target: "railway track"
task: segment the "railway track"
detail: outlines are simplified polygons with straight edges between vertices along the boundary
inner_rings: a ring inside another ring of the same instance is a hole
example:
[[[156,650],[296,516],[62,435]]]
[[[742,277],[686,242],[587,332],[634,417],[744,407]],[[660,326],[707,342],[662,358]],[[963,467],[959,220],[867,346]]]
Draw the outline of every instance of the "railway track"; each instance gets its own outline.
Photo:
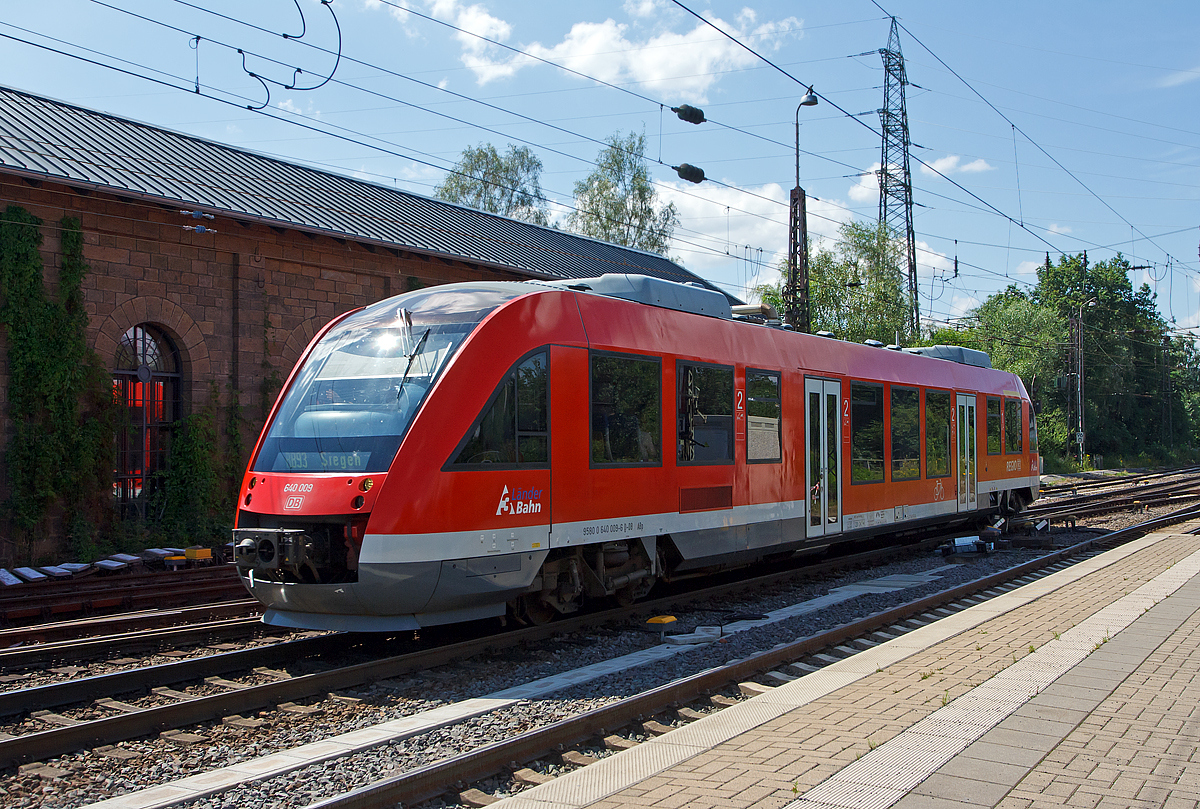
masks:
[[[234,599],[245,599],[246,592],[233,565],[215,565],[207,567],[168,572],[148,572],[20,585],[0,590],[0,627],[11,627],[18,624],[55,621],[70,615],[90,616],[103,613],[183,607]]]
[[[56,622],[16,628],[0,629],[0,652],[36,644],[64,644],[68,647],[83,639],[100,639],[110,636],[182,626],[195,625],[211,621],[242,617],[256,617],[262,614],[261,605],[253,599],[242,598],[177,609],[154,610]]]
[[[216,643],[243,642],[255,637],[288,634],[288,630],[263,625],[257,616],[209,619],[201,623],[162,629],[156,623],[150,628],[107,634],[99,637],[41,643],[0,650],[0,667],[9,674],[52,666],[70,666],[84,662],[116,659],[125,660],[131,654],[153,654],[157,652],[173,652],[185,647]]]
[[[689,599],[712,598],[739,590],[760,590],[767,584],[797,573],[781,573],[644,604],[637,610],[613,610],[545,627],[530,627],[495,636],[468,640],[433,650],[419,650],[352,666],[294,676],[266,668],[326,654],[335,657],[346,653],[345,636],[328,635],[277,644],[258,650],[243,650],[0,695],[0,717],[39,714],[43,722],[58,708],[63,726],[0,741],[0,762],[7,766],[23,761],[47,759],[70,751],[241,714],[253,714],[264,707],[322,699],[326,693],[444,665],[501,649],[540,643],[556,634],[628,619],[632,614],[678,609]],[[699,679],[691,678],[621,702],[583,718],[522,736],[518,747],[479,753],[479,757],[415,771],[391,787],[406,797],[359,797],[344,805],[381,805],[397,799],[408,803],[444,792],[463,776],[465,766],[487,770],[488,756],[503,758],[502,765],[537,757],[521,751],[577,743],[562,741],[573,734],[585,739],[595,737],[595,727],[613,729],[634,720],[617,721],[623,716],[652,716],[665,709],[651,709],[656,698],[679,704],[701,696],[683,697],[690,687],[698,695],[720,690],[708,675]],[[901,612],[880,616],[787,647],[788,660],[758,656],[726,672],[735,679],[753,676],[747,673],[785,664],[806,665],[801,658],[830,646],[847,647],[860,637],[919,613],[997,585],[997,575],[908,605]],[[1102,541],[1094,539],[1002,574],[1007,580],[1027,574],[1029,568],[1063,564],[1061,559]],[[168,703],[134,710],[112,698],[128,692],[153,692]],[[74,721],[64,706],[73,706],[84,714],[101,708],[116,715],[90,721]],[[869,564],[878,554],[864,554],[828,563],[829,568]],[[251,672],[250,682],[233,683],[225,677],[235,672]],[[185,691],[173,691],[182,683],[201,683],[200,689],[216,692],[198,695],[194,686]],[[437,784],[438,773],[456,773],[454,780]]]
[[[539,626],[511,630],[498,635],[482,626],[483,635],[464,641],[293,677],[280,671],[255,671],[280,664],[342,655],[363,642],[361,635],[325,635],[63,682],[0,694],[0,717],[29,717],[49,727],[29,733],[11,733],[19,729],[12,721],[5,732],[14,738],[0,739],[0,768],[50,758],[73,750],[131,739],[157,732],[259,711],[283,703],[292,703],[470,658],[493,650],[543,642],[557,635],[629,620],[630,616],[684,606],[702,600],[760,588],[795,578],[826,574],[832,570],[872,564],[903,552],[893,547],[660,598],[628,608],[606,610]],[[16,661],[61,662],[56,657],[83,643],[48,644],[0,652],[0,665],[11,671]],[[170,632],[195,634],[195,626],[151,634],[134,633],[125,641],[171,645]],[[160,705],[138,706],[114,699],[128,693],[147,694]],[[256,619],[237,619],[227,622],[235,633],[249,620],[262,628]],[[911,547],[930,549],[942,541],[937,538]],[[246,678],[230,679],[235,672],[249,672]],[[170,688],[191,682],[190,691]],[[90,642],[112,644],[112,637]],[[106,714],[98,718],[84,718],[99,712]]]
[[[1188,468],[1167,470],[1130,475],[1113,476],[1092,480],[1075,480],[1047,485],[1043,484],[1040,489],[1042,497],[1055,497],[1064,492],[1076,492],[1108,487],[1119,487],[1133,485],[1141,485],[1145,481],[1159,480],[1180,475],[1192,475],[1200,473],[1200,467],[1190,467]]]
[[[1122,487],[1116,490],[1080,495],[1044,503],[1036,503],[1024,510],[1018,519],[1027,521],[1076,519],[1096,516],[1129,509],[1145,509],[1167,505],[1174,505],[1200,499],[1200,481],[1195,470],[1185,470],[1170,477],[1176,478],[1153,483],[1150,475],[1133,485]],[[1183,479],[1178,479],[1179,474],[1186,475]]]
[[[657,720],[662,717],[677,727],[702,717],[705,710],[720,709],[733,701],[710,695],[735,687],[749,696],[814,670],[1074,564],[1072,557],[1085,558],[1166,525],[1200,517],[1200,509],[1190,508],[1075,545],[1026,564],[895,607],[890,610],[731,663],[717,669],[701,672],[518,736],[311,804],[309,809],[373,809],[401,804],[409,806],[436,798],[478,806],[491,802],[489,794],[465,784],[490,779],[494,782],[515,781],[531,785],[551,780],[537,771],[520,764],[549,758],[583,766],[597,759],[587,752],[562,753],[574,747],[620,749],[633,745],[628,735],[614,735],[613,729],[631,728],[643,737],[667,732],[673,728]],[[680,707],[700,703],[702,710]]]
[[[540,643],[558,634],[583,631],[590,627],[630,620],[631,615],[682,609],[689,603],[743,590],[755,591],[790,577],[819,575],[835,569],[871,564],[891,551],[868,553],[696,592],[642,603],[631,610],[611,610],[542,627],[532,627],[460,642],[434,650],[417,650],[349,666],[291,676],[280,669],[300,661],[342,656],[352,644],[343,636],[320,636],[150,666],[0,694],[0,716],[33,718],[49,728],[0,741],[0,764],[9,767],[20,762],[48,759],[78,749],[141,737],[165,730],[269,710],[278,705],[325,699],[327,694],[509,648]],[[160,704],[134,706],[116,699],[126,693],[148,693]],[[612,711],[598,715],[603,728],[617,727]],[[53,644],[42,644],[46,660],[54,660]],[[0,665],[9,670],[10,660],[0,651]],[[507,761],[528,760],[510,753]],[[924,547],[933,547],[939,540],[930,540]],[[420,792],[409,790],[409,801]],[[1066,552],[1080,552],[1080,545]]]

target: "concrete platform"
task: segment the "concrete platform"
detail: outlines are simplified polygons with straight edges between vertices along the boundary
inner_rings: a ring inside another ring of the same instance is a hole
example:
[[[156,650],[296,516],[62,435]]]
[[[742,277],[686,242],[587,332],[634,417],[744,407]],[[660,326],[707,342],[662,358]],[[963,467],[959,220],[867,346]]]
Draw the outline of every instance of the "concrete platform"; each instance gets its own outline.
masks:
[[[1182,533],[1150,535],[810,674],[679,729],[493,805],[503,809],[741,807],[803,809],[940,809],[944,807],[1200,807],[1200,537]]]

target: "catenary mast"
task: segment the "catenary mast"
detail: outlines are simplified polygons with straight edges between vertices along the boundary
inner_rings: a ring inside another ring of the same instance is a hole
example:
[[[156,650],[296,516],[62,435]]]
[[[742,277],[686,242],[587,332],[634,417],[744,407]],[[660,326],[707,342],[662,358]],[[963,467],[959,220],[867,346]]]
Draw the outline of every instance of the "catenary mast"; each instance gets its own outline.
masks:
[[[910,333],[914,336],[919,335],[919,311],[913,216],[913,203],[909,156],[910,142],[905,100],[906,74],[899,40],[897,20],[893,16],[887,48],[879,50],[885,69],[885,107],[879,110],[882,127],[882,153],[879,174],[879,223],[886,226],[886,233],[904,234],[910,309]]]

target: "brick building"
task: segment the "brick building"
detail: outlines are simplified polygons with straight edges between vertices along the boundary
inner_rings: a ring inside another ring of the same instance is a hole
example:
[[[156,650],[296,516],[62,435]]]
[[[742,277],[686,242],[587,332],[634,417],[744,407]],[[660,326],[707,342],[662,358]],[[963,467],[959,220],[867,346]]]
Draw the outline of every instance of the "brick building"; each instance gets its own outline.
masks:
[[[88,273],[84,281],[89,343],[113,376],[115,390],[142,431],[119,447],[114,483],[114,506],[132,513],[143,507],[138,496],[143,477],[164,464],[169,424],[207,401],[215,388],[223,403],[234,390],[250,423],[245,440],[252,441],[274,394],[312,336],[336,314],[416,287],[465,280],[593,277],[606,272],[634,272],[685,282],[704,282],[665,258],[499,217],[0,87],[0,207],[19,206],[40,218],[48,285],[53,289],[59,260],[58,222],[66,215],[81,220]],[[11,544],[0,542],[0,564],[12,560]],[[7,387],[7,368],[0,364],[0,399]]]

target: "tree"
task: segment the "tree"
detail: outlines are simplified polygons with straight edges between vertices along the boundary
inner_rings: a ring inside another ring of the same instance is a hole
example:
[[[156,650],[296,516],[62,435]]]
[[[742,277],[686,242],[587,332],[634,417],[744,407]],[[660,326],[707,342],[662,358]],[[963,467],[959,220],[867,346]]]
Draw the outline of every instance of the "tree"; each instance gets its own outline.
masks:
[[[1074,436],[1077,425],[1077,359],[1073,334],[1082,334],[1086,446],[1089,456],[1103,455],[1107,465],[1185,460],[1194,454],[1200,420],[1200,357],[1191,341],[1170,337],[1167,324],[1158,313],[1154,293],[1146,284],[1135,290],[1128,277],[1130,265],[1122,255],[1092,264],[1084,253],[1047,261],[1038,271],[1038,285],[1029,294],[1012,287],[990,297],[966,317],[967,328],[934,332],[930,340],[978,348],[990,354],[993,366],[1019,374],[1039,407],[1041,450],[1051,468],[1068,468],[1078,449]]]
[[[1068,339],[1067,320],[1051,308],[1039,304],[1013,284],[1004,290],[989,297],[968,315],[971,325],[967,330],[953,333],[936,332],[933,336],[937,341],[966,346],[985,351],[991,357],[993,366],[1016,374],[1021,378],[1030,394],[1036,398],[1041,387],[1053,387],[1055,377],[1060,374]]]
[[[435,197],[450,202],[544,226],[549,224],[548,207],[540,185],[541,161],[528,147],[509,144],[503,156],[490,143],[465,148],[456,165],[434,192]]]
[[[606,139],[608,146],[598,154],[596,169],[574,186],[575,210],[567,219],[567,228],[579,234],[634,248],[665,255],[674,229],[679,221],[678,213],[673,203],[661,205],[649,178],[648,164],[644,156],[645,135],[632,132],[623,138],[619,132]]]
[[[833,250],[815,250],[809,260],[809,308],[813,331],[827,330],[844,339],[854,342],[872,339],[891,344],[899,334],[901,343],[911,342],[915,337],[908,332],[909,301],[900,264],[901,244],[884,225],[847,222],[841,226]],[[787,270],[786,264],[780,266],[781,279],[777,284],[759,287],[758,291],[764,301],[782,311],[782,288]]]

